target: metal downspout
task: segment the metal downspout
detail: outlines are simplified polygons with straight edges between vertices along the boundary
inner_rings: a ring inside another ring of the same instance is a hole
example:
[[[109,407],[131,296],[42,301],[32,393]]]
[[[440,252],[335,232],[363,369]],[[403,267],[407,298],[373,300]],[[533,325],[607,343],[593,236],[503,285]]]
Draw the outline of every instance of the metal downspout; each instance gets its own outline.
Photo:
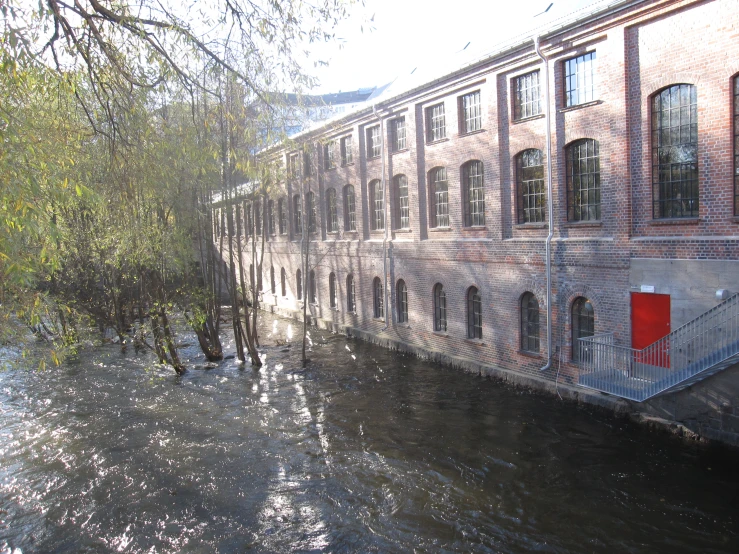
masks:
[[[385,324],[381,331],[387,330],[389,326],[389,314],[387,278],[387,252],[388,230],[389,222],[388,217],[388,192],[386,189],[386,168],[384,120],[377,112],[376,103],[373,106],[373,113],[380,122],[381,154],[381,167],[382,175],[381,179],[383,194],[383,207],[384,227],[383,250],[383,293],[384,297],[383,302]]]
[[[552,288],[551,275],[551,243],[553,236],[553,206],[551,128],[550,100],[549,89],[549,73],[548,62],[540,49],[538,34],[534,39],[534,49],[544,65],[544,93],[545,101],[544,105],[546,136],[547,182],[548,226],[548,235],[546,239],[546,252],[547,308],[547,363],[539,371],[546,371],[551,367],[552,359],[552,297],[551,292]]]

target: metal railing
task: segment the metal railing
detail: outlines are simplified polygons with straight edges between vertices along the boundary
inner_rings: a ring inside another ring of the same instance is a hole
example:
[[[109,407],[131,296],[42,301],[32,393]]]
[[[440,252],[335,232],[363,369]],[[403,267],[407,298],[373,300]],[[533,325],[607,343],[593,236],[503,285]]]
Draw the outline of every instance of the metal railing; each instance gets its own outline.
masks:
[[[739,355],[739,297],[738,293],[645,348],[638,350],[616,344],[612,332],[579,339],[580,384],[619,396],[641,401],[672,387],[734,356]]]

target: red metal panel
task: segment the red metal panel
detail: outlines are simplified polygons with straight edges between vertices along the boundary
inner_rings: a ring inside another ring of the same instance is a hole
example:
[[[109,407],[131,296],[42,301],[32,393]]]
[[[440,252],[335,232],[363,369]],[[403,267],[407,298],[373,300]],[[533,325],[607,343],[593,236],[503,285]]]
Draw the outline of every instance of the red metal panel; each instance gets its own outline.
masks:
[[[652,344],[670,333],[670,295],[631,292],[631,314],[632,348],[640,350]],[[649,360],[640,360],[646,363],[662,366],[669,366],[669,359],[668,346],[666,345],[664,352],[656,352],[652,353]]]

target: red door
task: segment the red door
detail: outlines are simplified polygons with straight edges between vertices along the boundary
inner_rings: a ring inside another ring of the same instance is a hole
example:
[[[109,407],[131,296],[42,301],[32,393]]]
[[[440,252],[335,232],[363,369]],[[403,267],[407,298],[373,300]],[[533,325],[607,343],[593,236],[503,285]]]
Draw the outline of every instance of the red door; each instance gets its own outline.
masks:
[[[641,293],[631,292],[631,314],[632,348],[639,350],[643,349],[670,333],[670,296],[662,294]],[[669,367],[669,344],[659,352],[651,350],[641,361],[648,364],[664,367]]]

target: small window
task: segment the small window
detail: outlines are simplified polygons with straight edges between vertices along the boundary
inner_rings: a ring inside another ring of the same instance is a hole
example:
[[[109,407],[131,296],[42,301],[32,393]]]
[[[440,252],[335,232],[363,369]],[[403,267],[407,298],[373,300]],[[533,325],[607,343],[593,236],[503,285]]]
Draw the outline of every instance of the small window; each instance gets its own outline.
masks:
[[[309,291],[309,300],[311,304],[316,304],[317,302],[316,286],[315,271],[311,270],[309,273],[309,281],[308,285]]]
[[[331,272],[329,276],[329,295],[330,307],[336,310],[337,306],[337,293],[336,278],[335,273]]]
[[[342,138],[340,142],[342,163],[343,166],[353,163],[352,146],[352,136],[347,136]]]
[[[514,119],[519,120],[538,115],[542,112],[539,83],[539,70],[514,78]]]
[[[286,211],[284,205],[284,200],[279,198],[278,203],[278,207],[279,229],[279,233],[282,235],[287,232],[287,216]]]
[[[446,295],[442,284],[438,283],[434,287],[433,294],[434,292],[434,330],[438,332],[447,332],[446,299]]]
[[[372,230],[384,230],[384,218],[385,212],[383,183],[379,180],[375,180],[369,183],[369,190],[372,201],[372,211],[371,226]]]
[[[314,167],[311,156],[310,152],[306,151],[303,154],[303,158],[304,176],[314,176]]]
[[[268,200],[268,231],[271,236],[275,234],[274,204],[274,200]]]
[[[565,61],[565,102],[567,107],[594,101],[596,98],[595,75],[595,64],[596,56],[595,52],[591,52]]]
[[[667,218],[699,217],[698,162],[697,87],[687,84],[680,84],[668,87],[653,97],[652,108],[652,129],[653,215],[654,219]]]
[[[601,213],[599,146],[598,141],[591,139],[582,139],[571,144],[566,148],[568,212],[568,221],[600,221]]]
[[[286,270],[283,268],[281,268],[281,293],[283,297],[287,297],[287,282],[286,284],[287,279]]]
[[[270,266],[270,276],[271,292],[273,295],[276,294],[276,286],[275,273],[274,266]]]
[[[465,226],[469,227],[485,225],[485,206],[483,172],[483,165],[481,161],[474,160],[465,164],[462,169],[463,192],[465,216]]]
[[[426,113],[427,135],[427,142],[434,142],[446,138],[445,114],[444,109],[444,104],[443,103],[427,108]]]
[[[517,171],[518,220],[519,224],[542,222],[546,221],[546,190],[544,182],[543,156],[541,150],[535,149],[530,149],[522,152],[516,157]]]
[[[327,171],[336,167],[335,151],[336,147],[336,141],[330,141],[324,145],[324,167]]]
[[[528,292],[522,296],[521,303],[521,350],[533,353],[538,353],[540,348],[539,343],[539,305],[535,296],[532,293]]]
[[[408,307],[407,288],[405,283],[402,279],[397,282],[396,292],[397,294],[397,317],[398,323],[408,323]]]
[[[393,146],[393,151],[397,152],[406,149],[406,133],[405,118],[401,117],[391,121],[392,140]]]
[[[733,81],[734,88],[733,93],[734,107],[733,105],[734,125],[734,215],[739,217],[739,76],[736,76]]]
[[[379,157],[381,153],[381,130],[380,125],[376,125],[367,129],[366,133],[367,135],[367,157],[370,158]]]
[[[306,211],[308,219],[308,229],[309,233],[315,233],[317,229],[317,218],[315,198],[313,191],[306,194]]]
[[[482,310],[481,297],[479,291],[476,287],[471,287],[468,291],[467,298],[468,338],[475,339],[482,339]]]
[[[346,282],[347,302],[347,312],[352,313],[356,313],[356,302],[355,285],[354,280],[351,274],[347,276]]]
[[[573,361],[587,361],[581,358],[580,344],[579,339],[594,336],[594,310],[591,302],[587,298],[579,297],[573,302],[572,311],[572,355]],[[583,352],[584,356],[589,355],[589,352]]]
[[[329,188],[326,195],[327,225],[327,232],[331,233],[338,232],[338,221],[336,199],[336,192],[334,188]]]
[[[382,282],[379,277],[375,277],[373,284],[373,299],[374,309],[373,313],[375,318],[384,318],[384,295],[383,286]]]
[[[399,175],[394,178],[395,204],[395,221],[396,229],[406,229],[410,228],[409,215],[409,199],[407,179],[405,175]]]
[[[301,200],[300,195],[297,194],[293,196],[293,214],[294,234],[300,234],[303,232],[302,225],[302,204]]]
[[[300,269],[298,269],[296,273],[296,282],[297,296],[297,300],[301,300],[303,295],[302,293],[303,289],[302,277],[302,273]]]
[[[482,129],[482,112],[480,91],[476,91],[462,96],[460,99],[460,110],[461,134],[470,133]]]
[[[429,173],[429,184],[430,218],[431,226],[436,228],[443,227],[449,227],[448,185],[446,167],[433,168]]]
[[[346,185],[344,188],[344,226],[346,231],[356,231],[356,212],[354,186],[350,185]]]

